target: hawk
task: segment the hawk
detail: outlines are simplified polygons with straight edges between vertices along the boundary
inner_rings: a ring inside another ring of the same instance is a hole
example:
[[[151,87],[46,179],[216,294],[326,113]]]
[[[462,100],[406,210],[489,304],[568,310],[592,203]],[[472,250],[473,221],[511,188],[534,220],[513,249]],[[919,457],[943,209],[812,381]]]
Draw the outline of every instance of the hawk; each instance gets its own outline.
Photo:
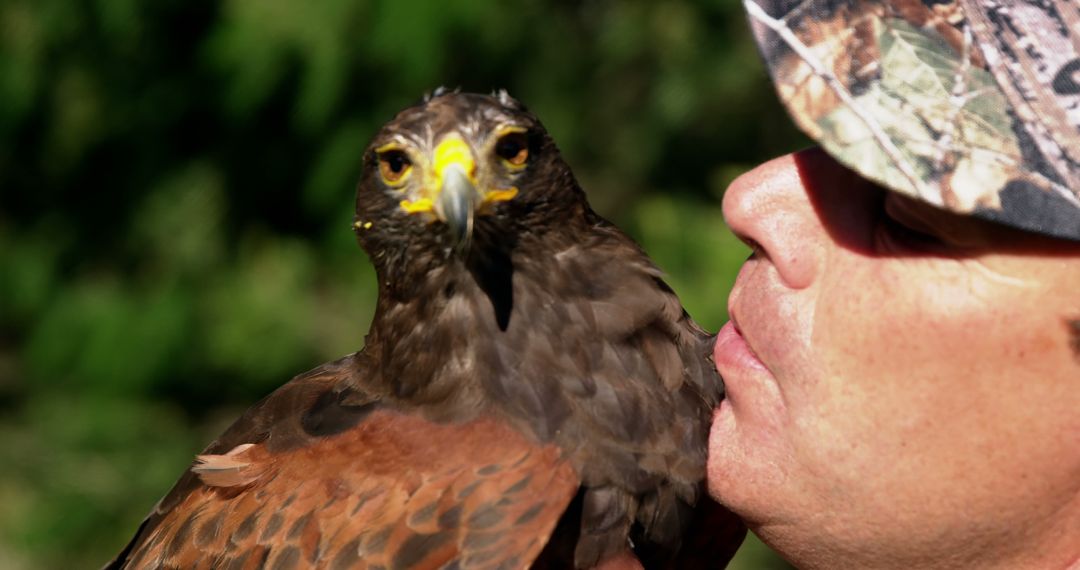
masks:
[[[657,268],[631,239],[592,211],[572,173],[537,118],[504,92],[488,95],[439,91],[400,113],[379,131],[366,151],[356,199],[355,234],[377,270],[378,305],[362,350],[298,376],[256,404],[196,459],[109,568],[334,568],[403,569],[590,568],[632,551],[647,567],[715,567],[724,565],[746,532],[738,520],[703,497],[708,424],[724,388],[709,358],[712,338],[691,320]],[[707,517],[692,549],[699,559],[675,559],[693,520]]]

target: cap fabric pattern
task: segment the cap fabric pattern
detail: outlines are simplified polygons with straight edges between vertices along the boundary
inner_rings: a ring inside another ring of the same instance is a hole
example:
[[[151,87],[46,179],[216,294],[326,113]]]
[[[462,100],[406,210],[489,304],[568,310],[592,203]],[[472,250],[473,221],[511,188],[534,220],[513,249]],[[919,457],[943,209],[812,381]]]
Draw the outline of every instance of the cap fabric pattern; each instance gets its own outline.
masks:
[[[1080,240],[1080,2],[1073,0],[743,0],[756,38],[780,97],[800,127],[837,159],[879,184],[947,209],[1054,236]]]

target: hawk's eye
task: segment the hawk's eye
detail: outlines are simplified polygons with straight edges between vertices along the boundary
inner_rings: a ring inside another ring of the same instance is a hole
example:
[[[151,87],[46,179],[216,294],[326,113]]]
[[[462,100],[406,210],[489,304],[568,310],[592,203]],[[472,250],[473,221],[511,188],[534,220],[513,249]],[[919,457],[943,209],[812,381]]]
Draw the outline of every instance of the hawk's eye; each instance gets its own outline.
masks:
[[[399,149],[390,149],[378,153],[379,170],[381,175],[385,182],[390,183],[395,183],[401,181],[409,171],[411,167],[411,162],[405,152]]]
[[[495,153],[501,158],[511,165],[519,167],[524,165],[528,158],[529,151],[528,146],[528,139],[525,132],[513,131],[499,138],[495,146]]]

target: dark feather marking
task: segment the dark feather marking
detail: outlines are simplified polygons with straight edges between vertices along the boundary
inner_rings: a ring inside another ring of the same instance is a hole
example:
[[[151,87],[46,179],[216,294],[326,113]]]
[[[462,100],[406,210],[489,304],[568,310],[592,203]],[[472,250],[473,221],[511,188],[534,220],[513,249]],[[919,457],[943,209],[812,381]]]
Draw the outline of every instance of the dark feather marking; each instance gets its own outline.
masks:
[[[301,419],[301,425],[307,433],[313,436],[326,436],[333,435],[343,432],[356,425],[378,407],[378,401],[369,402],[359,405],[349,405],[342,402],[350,393],[350,391],[326,391],[317,398],[315,402],[303,415]]]
[[[502,469],[500,465],[496,464],[491,464],[482,467],[476,470],[476,474],[483,476],[489,476],[499,472]]]
[[[527,487],[530,482],[531,482],[533,477],[531,473],[524,476],[517,482],[505,490],[505,494],[506,493],[510,494],[519,492]]]
[[[469,551],[482,550],[499,540],[503,536],[498,532],[471,532],[466,535],[462,545],[463,549]]]
[[[441,528],[450,528],[458,526],[462,512],[462,504],[458,504],[450,508],[439,516],[438,523]]]
[[[415,511],[409,519],[409,525],[420,525],[431,520],[435,513],[438,506],[438,501],[436,500]]]
[[[202,524],[195,536],[195,544],[201,547],[205,547],[215,540],[221,531],[223,522],[226,514],[226,510],[222,509],[209,520]]]
[[[360,539],[358,538],[347,543],[338,553],[333,559],[330,566],[331,570],[346,570],[354,567],[359,560],[359,553]]]
[[[462,500],[468,498],[477,488],[480,484],[482,482],[478,480],[471,483],[460,490],[457,495],[457,499]]]
[[[251,555],[251,551],[247,551],[236,556],[225,559],[219,562],[219,564],[214,567],[218,567],[222,570],[243,570],[248,557]]]
[[[495,506],[490,504],[479,508],[469,516],[467,523],[469,527],[480,529],[489,528],[500,522],[505,515]]]
[[[435,550],[449,543],[453,537],[452,533],[442,532],[438,532],[430,534],[415,534],[409,537],[401,546],[394,557],[392,565],[396,569],[407,569],[423,560]]]
[[[527,523],[531,521],[542,512],[543,508],[547,505],[543,502],[540,502],[531,507],[517,518],[514,523],[515,525],[519,525]]]
[[[315,512],[309,512],[296,520],[290,528],[286,536],[286,540],[297,540],[300,536],[306,526],[311,520]]]
[[[248,515],[241,523],[231,537],[234,543],[245,538],[250,535],[255,528],[257,522],[260,517],[260,512],[256,511]]]
[[[183,546],[186,542],[196,519],[201,515],[201,510],[196,510],[190,515],[178,529],[172,542],[166,546],[166,551],[168,555],[175,555]]]
[[[290,570],[298,568],[301,556],[300,550],[294,546],[288,546],[279,553],[271,566],[271,570]]]
[[[532,455],[531,451],[527,451],[522,454],[519,458],[509,465],[510,468],[516,468],[525,463],[525,461],[529,459]]]
[[[259,537],[259,542],[266,542],[276,534],[281,528],[284,522],[283,516],[280,512],[276,512],[271,516]]]
[[[370,553],[377,554],[383,552],[393,531],[393,526],[387,526],[382,529],[367,536],[363,546],[364,550]]]

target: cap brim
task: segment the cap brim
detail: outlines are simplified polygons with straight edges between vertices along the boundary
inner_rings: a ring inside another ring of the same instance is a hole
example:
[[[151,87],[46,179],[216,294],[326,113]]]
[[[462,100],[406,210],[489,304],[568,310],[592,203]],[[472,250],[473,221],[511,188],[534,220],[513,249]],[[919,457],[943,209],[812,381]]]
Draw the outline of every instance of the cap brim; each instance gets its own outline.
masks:
[[[1080,4],[1061,0],[1055,10],[1023,2],[1000,0],[987,9],[973,0],[955,2],[895,0],[744,0],[753,31],[780,97],[798,125],[838,160],[879,184],[946,209],[1053,236],[1080,240],[1080,37],[1069,36],[1066,18],[1080,23]]]

